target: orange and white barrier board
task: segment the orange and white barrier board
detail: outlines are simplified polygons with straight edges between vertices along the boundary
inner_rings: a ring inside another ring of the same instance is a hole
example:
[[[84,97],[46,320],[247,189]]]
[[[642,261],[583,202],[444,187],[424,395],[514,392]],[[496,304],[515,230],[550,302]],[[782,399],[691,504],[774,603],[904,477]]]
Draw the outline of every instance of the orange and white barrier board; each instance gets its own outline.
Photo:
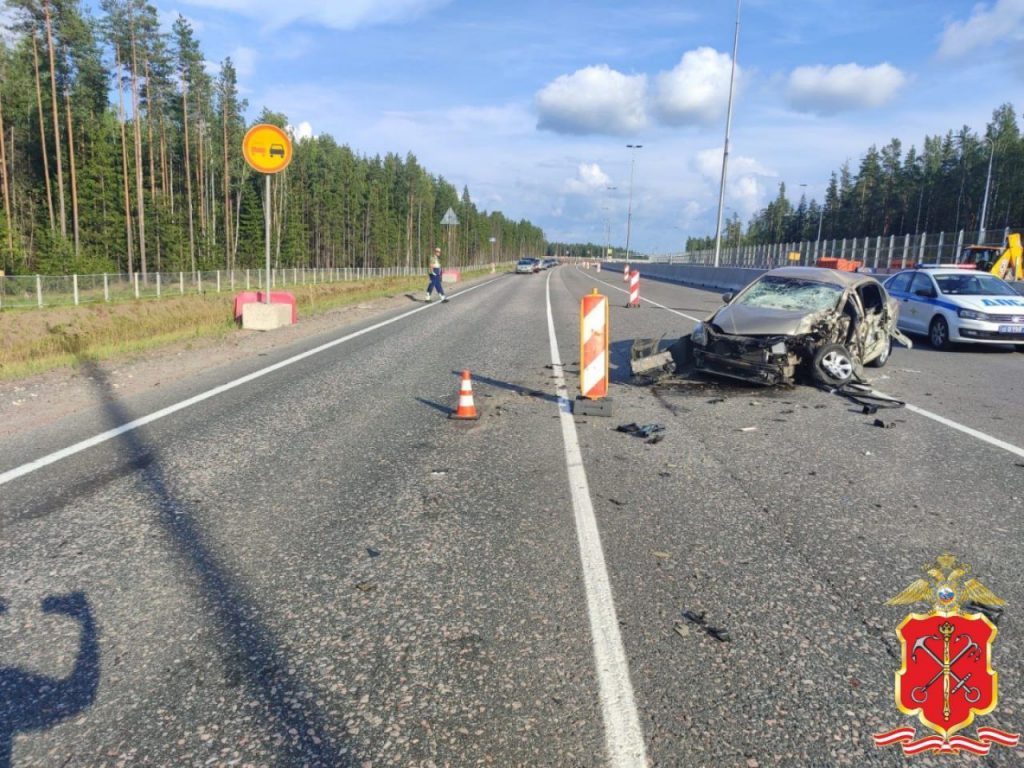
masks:
[[[606,397],[608,393],[609,349],[609,303],[607,297],[598,293],[596,287],[591,294],[583,297],[581,304],[580,331],[581,362],[580,369],[580,389],[582,397],[592,399]]]
[[[629,302],[626,306],[633,307],[640,307],[640,276],[638,270],[632,270],[630,273],[630,285]]]

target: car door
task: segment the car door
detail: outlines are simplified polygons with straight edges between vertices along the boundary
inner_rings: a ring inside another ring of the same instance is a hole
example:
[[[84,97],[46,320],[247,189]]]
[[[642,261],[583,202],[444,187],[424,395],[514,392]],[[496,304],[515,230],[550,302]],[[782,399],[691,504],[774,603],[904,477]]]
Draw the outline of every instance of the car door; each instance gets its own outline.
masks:
[[[907,314],[907,319],[904,327],[911,332],[922,333],[927,333],[930,320],[934,312],[932,301],[937,295],[936,289],[930,276],[923,272],[917,272],[913,277],[906,303],[901,305],[901,312],[905,310]]]
[[[910,291],[910,284],[914,276],[913,272],[904,272],[897,275],[887,282],[885,287],[889,294],[899,302],[899,313],[897,327],[904,330],[911,330],[909,325],[910,321],[909,309]]]

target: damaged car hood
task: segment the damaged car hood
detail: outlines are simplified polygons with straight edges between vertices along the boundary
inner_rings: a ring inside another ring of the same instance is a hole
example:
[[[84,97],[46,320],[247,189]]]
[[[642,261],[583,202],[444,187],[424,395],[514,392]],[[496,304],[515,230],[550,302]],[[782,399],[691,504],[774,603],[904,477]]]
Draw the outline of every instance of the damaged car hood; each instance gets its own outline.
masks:
[[[735,304],[724,307],[713,316],[710,321],[724,332],[730,334],[751,336],[770,335],[797,335],[809,332],[816,319],[827,312],[812,313],[750,306],[741,304]]]

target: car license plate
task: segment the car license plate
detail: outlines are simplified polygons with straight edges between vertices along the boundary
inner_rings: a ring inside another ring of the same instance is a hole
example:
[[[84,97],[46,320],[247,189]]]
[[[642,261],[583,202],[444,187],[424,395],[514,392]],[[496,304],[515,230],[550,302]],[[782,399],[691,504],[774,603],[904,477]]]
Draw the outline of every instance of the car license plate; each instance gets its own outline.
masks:
[[[1024,325],[1000,325],[998,331],[1001,334],[1024,334]]]

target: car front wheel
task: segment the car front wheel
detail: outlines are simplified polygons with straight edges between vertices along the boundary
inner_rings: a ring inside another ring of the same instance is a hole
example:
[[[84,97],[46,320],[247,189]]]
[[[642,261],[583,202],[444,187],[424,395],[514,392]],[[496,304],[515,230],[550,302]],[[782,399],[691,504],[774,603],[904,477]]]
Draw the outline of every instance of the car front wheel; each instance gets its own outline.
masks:
[[[929,327],[929,340],[932,347],[937,350],[945,350],[951,347],[949,328],[947,321],[942,316],[937,316],[932,321]]]
[[[854,361],[845,346],[838,344],[827,344],[820,348],[815,355],[812,366],[812,374],[817,382],[832,386],[842,386],[852,380],[854,373]]]

